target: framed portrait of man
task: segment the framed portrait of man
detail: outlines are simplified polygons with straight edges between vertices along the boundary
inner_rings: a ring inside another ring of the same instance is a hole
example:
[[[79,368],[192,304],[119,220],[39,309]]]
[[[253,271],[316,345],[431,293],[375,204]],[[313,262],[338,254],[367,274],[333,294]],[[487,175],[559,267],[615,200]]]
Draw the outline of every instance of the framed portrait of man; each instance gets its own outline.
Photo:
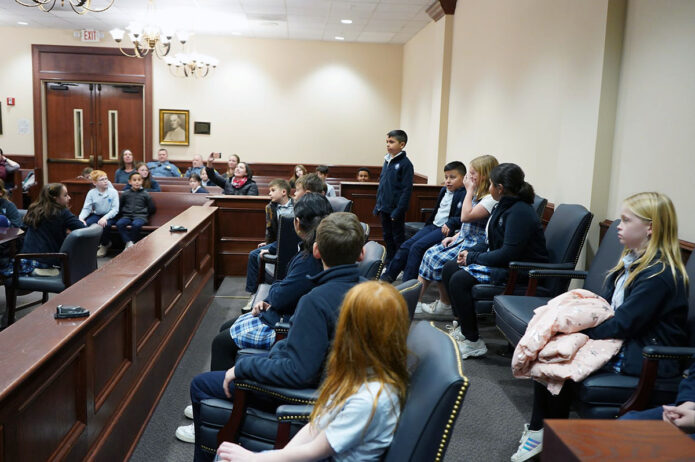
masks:
[[[159,141],[160,145],[189,145],[189,110],[182,110],[160,109],[159,112],[160,134]]]

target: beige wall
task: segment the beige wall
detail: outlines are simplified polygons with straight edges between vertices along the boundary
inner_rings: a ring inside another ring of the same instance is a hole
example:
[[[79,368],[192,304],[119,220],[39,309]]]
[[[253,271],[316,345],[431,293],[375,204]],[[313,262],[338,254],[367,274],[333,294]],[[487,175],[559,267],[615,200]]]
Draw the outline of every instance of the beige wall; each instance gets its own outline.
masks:
[[[620,202],[629,195],[640,191],[653,190],[665,193],[671,197],[678,213],[681,239],[695,242],[695,77],[695,2],[687,0],[654,2],[645,0],[631,0],[628,5],[623,61],[619,93],[610,187],[608,218],[619,217]]]
[[[190,158],[193,154],[221,151],[227,154],[239,153],[242,158],[260,162],[292,162],[358,164],[380,164],[383,156],[385,133],[399,126],[402,67],[402,46],[390,45],[248,39],[198,36],[193,41],[199,50],[208,49],[222,62],[214,75],[203,80],[183,79],[171,76],[164,63],[157,59],[153,60],[154,148],[158,145],[159,126],[158,113],[159,108],[190,110],[191,120],[211,122],[211,135],[193,135],[191,126],[191,144],[187,147],[173,147],[169,149],[172,158]],[[8,28],[0,28],[0,62],[4,63],[0,76],[1,97],[14,96],[18,105],[9,109],[2,104],[4,135],[0,135],[0,144],[6,152],[33,153],[33,134],[31,66],[31,43],[83,45],[72,38],[72,31]],[[20,119],[30,120],[32,132],[26,135],[17,135],[17,124]],[[110,39],[96,45],[112,46]]]

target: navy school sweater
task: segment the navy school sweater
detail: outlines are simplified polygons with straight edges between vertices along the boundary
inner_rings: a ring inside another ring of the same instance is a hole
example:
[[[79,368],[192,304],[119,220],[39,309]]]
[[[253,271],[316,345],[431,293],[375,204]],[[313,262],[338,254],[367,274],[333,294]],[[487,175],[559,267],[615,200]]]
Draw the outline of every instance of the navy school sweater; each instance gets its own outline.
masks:
[[[333,267],[319,273],[311,278],[316,287],[300,299],[294,314],[290,320],[290,329],[287,338],[276,343],[267,357],[245,356],[238,359],[235,366],[235,376],[240,379],[250,379],[266,384],[295,388],[315,387],[319,383],[323,370],[325,361],[333,338],[341,304],[347,291],[360,282],[360,278],[357,263]]]
[[[453,235],[461,226],[461,213],[462,203],[466,195],[466,190],[464,186],[454,191],[454,192],[448,218],[446,224],[450,231],[449,235]],[[433,212],[426,222],[426,224],[433,224],[435,217],[446,192],[448,188],[444,187],[440,191]]]
[[[373,212],[375,215],[379,213],[385,213],[396,219],[402,219],[407,211],[412,190],[414,169],[412,163],[406,156],[406,152],[402,151],[389,162],[384,161],[381,173],[377,192],[376,205]]]
[[[26,231],[21,253],[36,253],[59,252],[63,242],[66,237],[66,231],[84,228],[85,224],[81,221],[65,207],[60,213],[43,219],[36,228],[29,226]],[[51,260],[50,264],[60,264],[59,260]]]

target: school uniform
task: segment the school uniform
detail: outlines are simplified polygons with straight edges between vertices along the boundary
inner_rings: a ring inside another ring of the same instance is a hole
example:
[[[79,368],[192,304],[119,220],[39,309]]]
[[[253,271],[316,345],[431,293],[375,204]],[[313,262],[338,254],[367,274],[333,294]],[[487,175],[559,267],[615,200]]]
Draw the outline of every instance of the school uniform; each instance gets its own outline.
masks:
[[[445,224],[449,229],[448,235],[453,235],[461,225],[460,219],[462,204],[466,194],[464,186],[455,191],[448,191],[445,186],[439,193],[434,210],[422,229],[401,245],[382,276],[382,279],[391,282],[396,279],[402,269],[404,281],[418,278],[418,270],[424,254],[429,248],[438,243],[446,236],[442,234],[441,229]]]
[[[66,231],[84,228],[85,225],[65,207],[59,213],[45,218],[41,220],[37,227],[29,226],[26,231],[21,253],[48,253],[59,252],[63,242],[66,237]],[[59,265],[60,261],[56,259],[44,259],[45,262],[54,265]]]
[[[121,196],[121,216],[116,223],[119,233],[124,243],[131,242],[135,242],[139,240],[141,228],[146,224],[149,216],[155,212],[155,206],[149,194],[142,189],[137,190],[129,189],[124,191]],[[126,229],[130,224],[131,230]]]
[[[206,190],[203,186],[199,186],[190,192],[194,193],[198,193],[207,194],[209,193],[207,189]]]
[[[144,186],[144,183],[142,189],[147,192],[161,192],[161,188],[158,182],[157,181],[150,177],[150,186],[149,188]],[[123,189],[123,191],[130,190],[132,185],[128,184],[127,183]]]
[[[387,153],[382,169],[377,192],[376,205],[373,211],[374,215],[379,215],[381,219],[383,236],[387,251],[387,261],[391,260],[405,239],[405,215],[407,211],[412,191],[414,170],[411,162],[406,156],[406,152],[402,151],[393,158]]]
[[[79,215],[80,219],[85,221],[87,226],[97,223],[102,217],[106,219],[107,223],[102,234],[100,241],[100,245],[108,245],[110,241],[108,230],[114,222],[114,219],[119,211],[119,196],[117,191],[110,184],[103,193],[96,188],[91,189],[87,194],[84,205]]]
[[[18,228],[22,226],[22,219],[18,210],[14,203],[4,198],[0,198],[0,214],[4,215],[8,220],[11,226]]]

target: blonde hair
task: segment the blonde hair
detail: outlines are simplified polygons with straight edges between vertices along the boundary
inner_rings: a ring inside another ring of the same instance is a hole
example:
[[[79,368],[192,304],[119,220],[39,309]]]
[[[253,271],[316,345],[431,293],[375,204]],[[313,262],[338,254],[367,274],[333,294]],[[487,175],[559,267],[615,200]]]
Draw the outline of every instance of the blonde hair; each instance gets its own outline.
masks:
[[[369,422],[373,418],[376,408],[377,400],[385,385],[391,386],[397,394],[401,408],[405,402],[408,383],[407,360],[407,337],[410,323],[406,303],[403,297],[392,285],[377,281],[370,281],[355,286],[346,295],[341,307],[333,345],[328,357],[326,369],[326,377],[320,388],[319,396],[312,412],[311,421],[315,422],[317,418],[323,415],[330,415],[332,410],[339,410],[350,396],[355,394],[362,385],[369,381],[379,381],[381,385],[373,404]]]
[[[688,277],[682,260],[678,235],[678,227],[675,209],[672,202],[668,196],[657,192],[643,192],[628,197],[624,202],[624,206],[640,219],[651,223],[651,235],[648,240],[647,246],[643,254],[632,263],[630,272],[623,287],[627,288],[637,277],[640,273],[655,265],[661,264],[661,269],[654,276],[661,274],[668,266],[676,283],[679,274],[687,286]],[[625,248],[618,263],[609,271],[609,275],[624,271],[624,265],[622,258],[629,253],[631,249]]]
[[[499,163],[495,157],[491,155],[483,155],[475,158],[470,162],[469,167],[475,169],[478,174],[479,179],[478,186],[476,193],[476,199],[480,200],[488,194],[489,194],[489,187],[490,173]]]
[[[100,170],[94,170],[89,174],[89,178],[93,181],[97,181],[100,177],[106,176],[108,179],[108,175],[104,171]]]

